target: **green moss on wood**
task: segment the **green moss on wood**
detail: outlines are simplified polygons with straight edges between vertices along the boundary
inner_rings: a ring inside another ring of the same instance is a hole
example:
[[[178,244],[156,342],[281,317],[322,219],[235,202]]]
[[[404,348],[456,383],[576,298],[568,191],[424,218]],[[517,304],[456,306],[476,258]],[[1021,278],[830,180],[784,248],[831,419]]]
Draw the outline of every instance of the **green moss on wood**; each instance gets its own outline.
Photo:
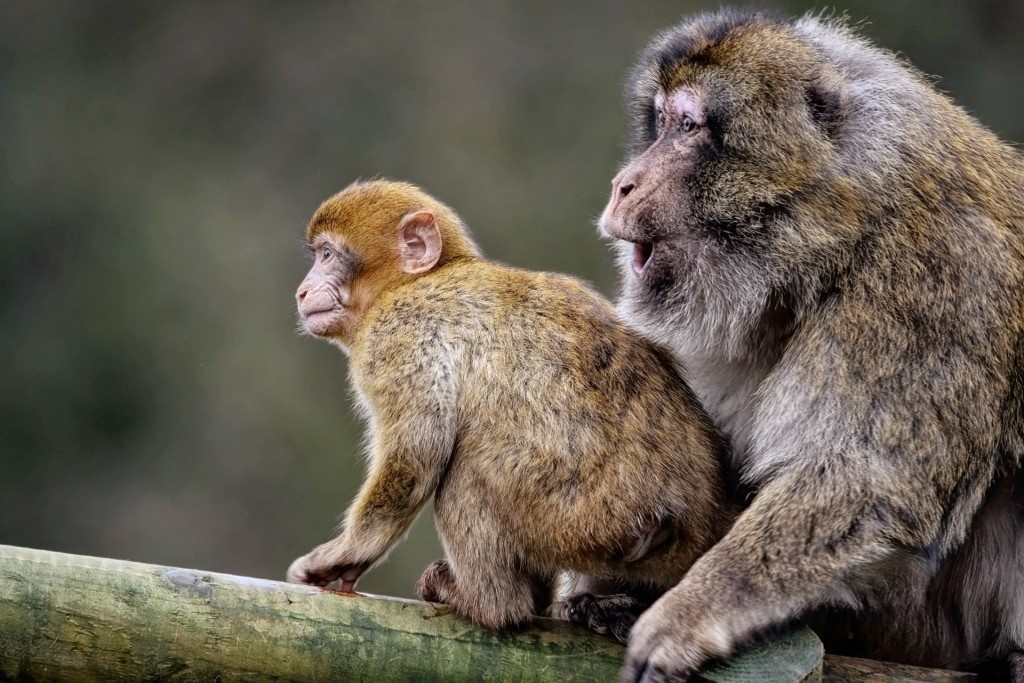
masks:
[[[0,546],[0,680],[311,681],[336,680],[373,683],[388,681],[616,681],[624,650],[608,640],[560,622],[545,619],[521,633],[498,635],[479,629],[447,612],[447,608],[413,601],[367,596],[345,596],[302,586],[222,574]],[[821,681],[822,646],[814,634],[803,628],[763,646],[745,651],[726,664],[705,672],[703,677],[716,683]],[[910,669],[828,657],[825,666],[828,681],[887,680],[886,670],[906,675]]]

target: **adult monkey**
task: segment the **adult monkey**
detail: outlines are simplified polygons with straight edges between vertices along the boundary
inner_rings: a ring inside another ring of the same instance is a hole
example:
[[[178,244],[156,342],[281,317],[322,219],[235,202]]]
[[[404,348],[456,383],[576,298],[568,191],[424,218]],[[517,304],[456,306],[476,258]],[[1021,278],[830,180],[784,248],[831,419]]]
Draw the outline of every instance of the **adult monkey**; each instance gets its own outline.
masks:
[[[696,17],[653,39],[632,78],[629,99],[635,129],[632,156],[613,182],[612,196],[600,222],[603,233],[619,240],[624,286],[620,309],[644,332],[677,351],[700,398],[734,444],[736,469],[756,493],[729,533],[637,621],[631,635],[623,680],[682,680],[711,658],[725,655],[760,631],[824,607],[845,607],[856,617],[846,626],[872,656],[940,666],[966,666],[991,658],[1018,660],[1024,641],[1024,414],[1024,163],[1018,154],[935,89],[919,72],[834,21],[808,17],[790,23],[754,14],[724,12]]]

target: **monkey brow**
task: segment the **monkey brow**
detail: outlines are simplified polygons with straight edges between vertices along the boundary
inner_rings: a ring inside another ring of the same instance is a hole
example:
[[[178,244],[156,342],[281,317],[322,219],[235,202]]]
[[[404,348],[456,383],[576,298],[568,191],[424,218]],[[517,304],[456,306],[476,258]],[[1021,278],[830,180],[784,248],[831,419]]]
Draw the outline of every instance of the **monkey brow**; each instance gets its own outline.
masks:
[[[357,270],[361,265],[361,260],[357,254],[351,249],[345,245],[338,244],[321,235],[303,243],[308,252],[315,255],[315,252],[324,245],[329,245],[334,249],[336,258],[341,262],[344,267],[353,270]]]

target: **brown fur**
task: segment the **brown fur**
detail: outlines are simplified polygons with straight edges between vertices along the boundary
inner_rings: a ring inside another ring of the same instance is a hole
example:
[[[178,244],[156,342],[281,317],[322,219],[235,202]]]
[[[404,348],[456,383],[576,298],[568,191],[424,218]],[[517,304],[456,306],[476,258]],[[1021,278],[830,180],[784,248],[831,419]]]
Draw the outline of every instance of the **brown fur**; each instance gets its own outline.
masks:
[[[627,318],[677,353],[700,400],[732,441],[735,468],[758,493],[728,534],[635,624],[623,680],[682,680],[712,657],[723,656],[764,629],[827,608],[843,609],[848,620],[829,613],[820,623],[828,646],[920,664],[959,668],[1006,657],[1024,644],[1024,491],[1020,471],[1024,454],[1024,167],[1020,155],[940,93],[920,73],[837,22],[808,17],[794,22],[724,11],[691,19],[655,38],[631,80],[630,106],[634,116],[634,153],[619,176],[601,224],[605,233],[621,239],[624,283],[620,309]],[[626,265],[632,257],[646,264],[639,275]]]
[[[424,597],[443,600],[474,621],[495,629],[522,624],[545,605],[555,574],[563,570],[668,587],[725,531],[733,513],[724,502],[719,438],[664,351],[621,323],[611,305],[580,282],[566,276],[518,270],[482,260],[454,212],[411,185],[380,181],[353,185],[321,206],[310,223],[309,239],[327,238],[362,264],[349,285],[359,311],[336,330],[321,334],[349,350],[351,380],[367,418],[371,440],[368,478],[348,512],[341,534],[293,563],[288,579],[323,585],[340,578],[347,589],[397,542],[428,498],[434,496],[436,523],[448,560],[428,567],[418,588]],[[445,247],[435,267],[414,277],[400,272],[396,236],[409,215],[436,215]],[[318,261],[298,297],[333,276]]]

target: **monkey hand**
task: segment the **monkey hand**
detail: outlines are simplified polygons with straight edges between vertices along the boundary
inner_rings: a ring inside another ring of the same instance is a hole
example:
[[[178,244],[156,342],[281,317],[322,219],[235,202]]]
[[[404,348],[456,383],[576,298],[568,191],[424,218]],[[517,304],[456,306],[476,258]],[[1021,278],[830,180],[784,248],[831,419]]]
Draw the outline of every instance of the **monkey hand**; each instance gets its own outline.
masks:
[[[367,567],[367,563],[345,561],[331,545],[325,544],[298,558],[289,567],[286,574],[286,580],[291,583],[298,583],[326,587],[336,581],[341,582],[337,589],[343,592],[353,592],[356,583]]]
[[[621,676],[622,683],[679,683],[689,680],[690,676],[710,660],[728,655],[732,648],[733,641],[723,623],[718,620],[713,607],[705,604],[701,597],[702,591],[689,590],[681,584],[668,592],[637,620],[631,631],[625,664]]]

